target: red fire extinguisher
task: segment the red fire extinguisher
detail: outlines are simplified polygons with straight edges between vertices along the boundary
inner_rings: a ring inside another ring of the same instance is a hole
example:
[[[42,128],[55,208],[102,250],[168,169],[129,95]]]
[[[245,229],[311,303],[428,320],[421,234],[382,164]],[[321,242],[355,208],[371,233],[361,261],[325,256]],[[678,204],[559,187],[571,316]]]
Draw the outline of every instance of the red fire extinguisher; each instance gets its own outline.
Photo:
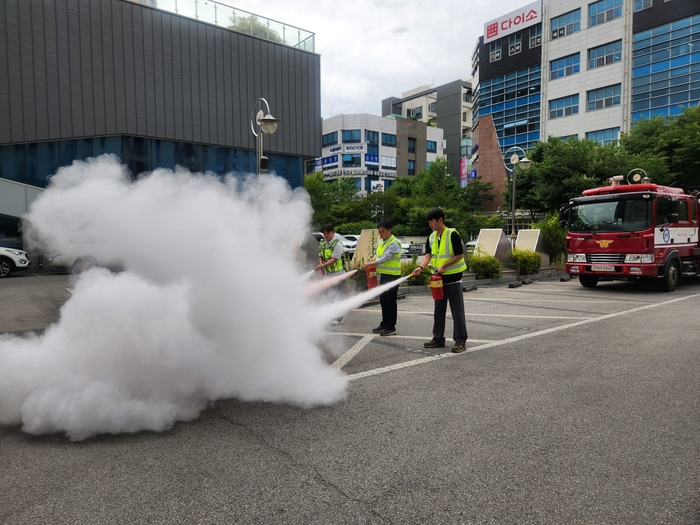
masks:
[[[442,277],[437,273],[435,273],[431,276],[429,284],[433,299],[436,300],[440,300],[444,298],[443,282]]]
[[[376,268],[372,266],[373,267],[369,267],[366,269],[367,283],[367,288],[370,289],[377,287],[377,275]]]

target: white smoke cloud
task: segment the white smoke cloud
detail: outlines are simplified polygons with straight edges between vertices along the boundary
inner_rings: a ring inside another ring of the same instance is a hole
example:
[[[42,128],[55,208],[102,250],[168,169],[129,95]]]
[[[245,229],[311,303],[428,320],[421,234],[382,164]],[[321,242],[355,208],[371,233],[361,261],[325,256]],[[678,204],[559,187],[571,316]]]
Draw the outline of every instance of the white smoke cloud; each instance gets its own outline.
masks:
[[[334,312],[307,299],[297,263],[297,250],[307,236],[311,210],[304,191],[291,191],[283,179],[271,176],[243,180],[159,169],[133,183],[116,157],[104,156],[60,169],[49,187],[32,205],[27,217],[30,227],[26,238],[50,251],[65,251],[70,243],[104,263],[118,259],[126,270],[116,274],[104,269],[92,269],[76,279],[73,295],[61,309],[60,320],[38,337],[22,338],[6,336],[0,339],[0,424],[23,424],[23,430],[32,433],[64,432],[74,441],[106,432],[163,431],[179,420],[194,420],[210,400],[232,398],[292,403],[307,407],[333,403],[345,397],[347,378],[327,366],[316,344]]]

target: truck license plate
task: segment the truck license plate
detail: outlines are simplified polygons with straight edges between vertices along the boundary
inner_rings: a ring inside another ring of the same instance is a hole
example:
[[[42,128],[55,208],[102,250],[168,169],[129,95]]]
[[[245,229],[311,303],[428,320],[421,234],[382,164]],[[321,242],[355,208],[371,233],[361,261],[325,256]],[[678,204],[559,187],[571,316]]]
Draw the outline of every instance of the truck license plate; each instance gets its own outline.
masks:
[[[591,270],[593,271],[610,272],[614,272],[616,267],[612,266],[597,266],[593,265],[595,266],[591,266]]]

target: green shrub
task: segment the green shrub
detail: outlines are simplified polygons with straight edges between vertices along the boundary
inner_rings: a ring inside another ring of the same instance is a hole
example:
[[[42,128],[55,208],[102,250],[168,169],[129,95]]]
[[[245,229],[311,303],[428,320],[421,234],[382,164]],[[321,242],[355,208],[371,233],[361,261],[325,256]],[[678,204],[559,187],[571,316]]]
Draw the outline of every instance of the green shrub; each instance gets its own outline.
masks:
[[[430,272],[426,269],[419,275],[410,277],[407,281],[409,286],[413,286],[428,285],[430,277]],[[401,277],[411,274],[415,269],[418,265],[416,256],[413,256],[411,262],[406,262],[401,264]]]
[[[512,268],[516,269],[520,275],[528,275],[537,273],[541,266],[542,259],[540,254],[534,251],[517,248],[513,250],[510,264]]]
[[[469,257],[469,268],[471,272],[475,273],[477,279],[482,279],[497,278],[502,275],[500,262],[496,257],[481,253],[475,253]]]
[[[540,222],[532,225],[532,229],[540,229],[545,251],[550,256],[550,264],[556,264],[561,261],[565,261],[566,251],[566,239],[567,231],[560,226],[558,215],[554,213],[550,213]]]

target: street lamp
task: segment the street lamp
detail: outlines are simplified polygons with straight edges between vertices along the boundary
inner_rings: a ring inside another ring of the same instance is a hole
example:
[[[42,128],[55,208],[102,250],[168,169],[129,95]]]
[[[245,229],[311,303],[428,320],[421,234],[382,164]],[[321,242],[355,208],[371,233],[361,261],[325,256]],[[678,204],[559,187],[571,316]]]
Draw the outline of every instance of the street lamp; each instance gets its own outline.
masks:
[[[257,176],[268,170],[268,158],[263,155],[263,133],[269,135],[274,134],[277,129],[279,121],[270,114],[270,108],[268,102],[263,98],[259,98],[255,103],[251,112],[250,123],[252,132],[256,138],[256,142]],[[268,112],[262,111],[263,102]],[[261,132],[256,132],[256,126]]]
[[[511,173],[512,185],[512,227],[511,231],[512,249],[515,245],[516,231],[516,220],[515,216],[516,204],[516,199],[515,195],[516,191],[516,167],[520,166],[522,170],[527,170],[530,166],[531,162],[525,155],[525,151],[521,148],[517,146],[513,146],[504,152],[504,167]],[[509,168],[505,158],[508,158],[508,162],[513,166]],[[509,158],[508,155],[511,152],[513,152]],[[522,153],[522,158],[518,153],[518,152]]]

